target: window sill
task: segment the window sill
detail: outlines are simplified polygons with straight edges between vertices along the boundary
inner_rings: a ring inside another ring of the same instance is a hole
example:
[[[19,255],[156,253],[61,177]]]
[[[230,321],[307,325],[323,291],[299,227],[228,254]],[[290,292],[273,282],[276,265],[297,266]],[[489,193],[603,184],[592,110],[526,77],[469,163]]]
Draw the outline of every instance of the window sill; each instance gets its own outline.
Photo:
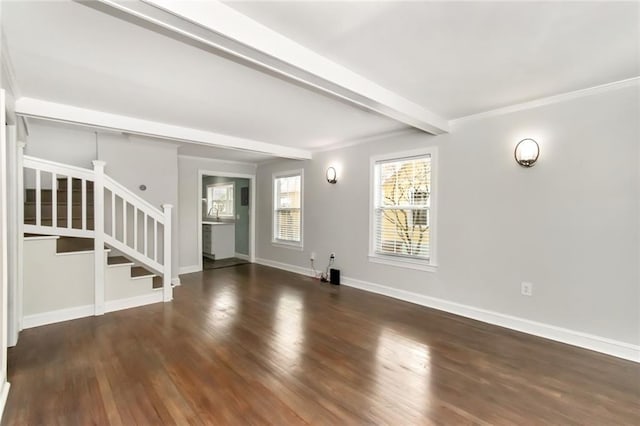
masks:
[[[290,243],[282,241],[272,241],[272,245],[276,247],[290,249],[290,250],[303,251],[303,247],[301,243]]]
[[[415,260],[398,258],[394,257],[370,254],[368,258],[370,262],[375,263],[383,264],[393,266],[401,268],[412,269],[429,272],[437,272],[437,265],[425,263],[424,261]]]

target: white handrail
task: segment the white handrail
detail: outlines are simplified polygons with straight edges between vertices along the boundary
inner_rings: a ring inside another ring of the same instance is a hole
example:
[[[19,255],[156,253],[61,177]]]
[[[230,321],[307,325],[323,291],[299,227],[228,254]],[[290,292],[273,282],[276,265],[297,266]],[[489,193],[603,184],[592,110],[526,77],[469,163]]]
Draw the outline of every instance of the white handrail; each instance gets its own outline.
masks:
[[[25,155],[23,158],[23,167],[54,173],[71,176],[75,178],[83,178],[89,180],[93,180],[94,174],[93,170],[83,168],[64,164]]]
[[[164,216],[162,211],[137,195],[110,177],[106,175],[104,177],[105,188],[114,193],[136,207],[137,208],[161,223],[164,221]]]

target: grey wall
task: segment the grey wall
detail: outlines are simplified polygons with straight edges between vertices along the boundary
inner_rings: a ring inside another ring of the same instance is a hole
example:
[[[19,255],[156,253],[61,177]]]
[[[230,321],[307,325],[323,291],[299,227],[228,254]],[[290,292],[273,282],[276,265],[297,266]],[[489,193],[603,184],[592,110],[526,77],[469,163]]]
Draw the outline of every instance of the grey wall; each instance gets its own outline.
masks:
[[[640,175],[639,131],[640,101],[637,87],[616,90],[515,113],[459,123],[450,133],[436,137],[416,132],[333,151],[315,153],[312,161],[283,161],[259,166],[257,178],[257,257],[308,268],[310,252],[315,251],[322,268],[330,251],[337,252],[337,265],[345,276],[497,312],[639,345],[640,341],[639,209]],[[434,145],[439,149],[438,218],[438,272],[423,272],[368,262],[370,156]],[[272,172],[304,167],[304,248],[302,252],[271,245],[272,195]],[[517,141],[528,136],[538,140],[542,148],[539,163],[527,170],[514,163],[513,150]],[[326,166],[337,163],[342,169],[337,185],[329,185],[324,178]],[[520,281],[534,282],[534,294],[530,297],[520,296]]]
[[[178,276],[180,251],[179,246],[178,169],[177,144],[155,139],[130,136],[114,133],[100,133],[96,145],[94,132],[89,129],[67,127],[54,124],[31,121],[25,154],[81,167],[93,169],[92,160],[97,158],[106,162],[105,173],[156,207],[161,208],[161,204],[170,204],[174,206],[172,214],[172,241],[173,245],[172,274],[174,278]],[[147,190],[142,192],[139,188],[140,184],[146,184]],[[27,179],[25,186],[30,185]]]
[[[200,212],[202,195],[198,193],[198,170],[212,172],[207,174],[213,175],[217,172],[253,175],[257,172],[254,165],[250,164],[236,163],[184,156],[179,156],[179,195],[180,213],[179,220],[180,234],[179,238],[180,256],[180,265],[183,272],[197,270],[201,254],[198,250],[198,227],[200,227]]]
[[[235,252],[242,254],[249,255],[249,217],[250,205],[241,206],[241,187],[250,188],[250,180],[245,178],[233,178],[217,176],[203,176],[202,193],[202,198],[207,198],[207,185],[231,182],[235,182],[234,191],[235,229]],[[203,203],[203,218],[207,216],[206,206]],[[215,215],[209,218],[215,219]]]

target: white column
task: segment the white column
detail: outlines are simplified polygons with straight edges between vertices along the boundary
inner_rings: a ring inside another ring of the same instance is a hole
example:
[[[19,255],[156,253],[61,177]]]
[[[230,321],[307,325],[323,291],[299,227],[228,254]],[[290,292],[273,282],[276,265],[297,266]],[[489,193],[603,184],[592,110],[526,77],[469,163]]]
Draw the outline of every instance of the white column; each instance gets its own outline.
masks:
[[[8,199],[8,255],[8,344],[10,348],[17,344],[19,327],[17,300],[18,284],[18,263],[19,231],[18,206],[17,202],[18,182],[17,155],[18,157],[17,129],[15,125],[7,125],[7,169]]]
[[[17,161],[17,194],[18,222],[18,250],[17,279],[16,305],[17,309],[18,329],[20,332],[23,328],[22,322],[23,320],[23,310],[24,262],[24,201],[25,194],[24,183],[24,178],[23,159],[26,142],[18,142]]]
[[[104,281],[105,269],[104,246],[104,168],[106,163],[104,161],[94,160],[93,162],[95,175],[94,188],[94,269],[95,295],[94,315],[101,315],[105,313],[105,290]]]
[[[163,297],[165,302],[168,302],[172,300],[172,287],[171,283],[172,277],[172,244],[171,240],[172,228],[172,204],[164,204],[163,206],[164,216],[164,253],[163,262],[164,266],[163,281]]]

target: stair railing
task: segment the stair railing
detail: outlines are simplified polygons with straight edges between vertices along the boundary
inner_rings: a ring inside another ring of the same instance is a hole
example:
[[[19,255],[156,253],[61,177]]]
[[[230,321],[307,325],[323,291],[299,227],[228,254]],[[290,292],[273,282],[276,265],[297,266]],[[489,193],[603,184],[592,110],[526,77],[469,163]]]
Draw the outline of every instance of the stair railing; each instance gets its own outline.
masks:
[[[172,300],[171,271],[171,204],[162,205],[163,210],[158,209],[104,173],[105,161],[93,161],[93,170],[63,164],[24,155],[25,186],[35,186],[35,192],[27,188],[26,193],[29,210],[24,212],[24,233],[59,235],[94,239],[95,265],[105,265],[104,243],[163,277],[163,301]],[[95,267],[95,310],[96,316],[105,312],[104,290],[104,267]],[[89,201],[89,186],[93,186],[93,206]],[[50,201],[43,202],[43,193]],[[63,195],[66,200],[59,200]],[[51,209],[46,208],[51,204]]]

